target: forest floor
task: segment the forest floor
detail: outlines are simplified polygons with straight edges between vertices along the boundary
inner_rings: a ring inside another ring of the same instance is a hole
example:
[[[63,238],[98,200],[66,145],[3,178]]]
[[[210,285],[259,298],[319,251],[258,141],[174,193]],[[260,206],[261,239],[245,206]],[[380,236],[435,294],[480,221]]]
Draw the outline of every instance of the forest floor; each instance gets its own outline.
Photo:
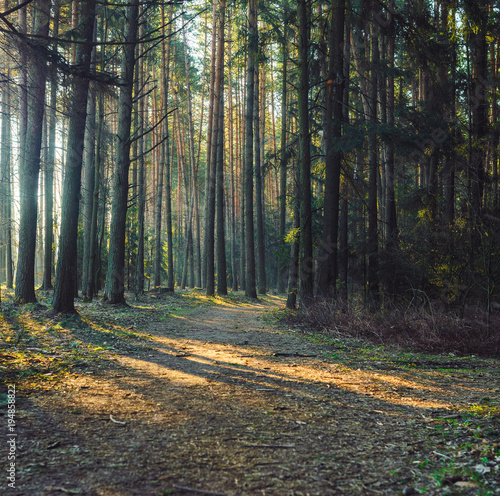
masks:
[[[469,356],[432,355],[372,345],[360,341],[335,339],[282,326],[276,318],[285,302],[281,297],[267,296],[255,302],[236,294],[222,298],[207,298],[194,291],[174,294],[151,294],[129,302],[129,307],[111,308],[98,302],[78,304],[80,316],[53,319],[40,304],[21,309],[4,304],[0,322],[1,409],[0,493],[11,496],[60,495],[116,496],[213,494],[238,495],[378,495],[417,494],[500,495],[500,361]],[[7,384],[15,384],[15,488],[7,487],[8,411]]]

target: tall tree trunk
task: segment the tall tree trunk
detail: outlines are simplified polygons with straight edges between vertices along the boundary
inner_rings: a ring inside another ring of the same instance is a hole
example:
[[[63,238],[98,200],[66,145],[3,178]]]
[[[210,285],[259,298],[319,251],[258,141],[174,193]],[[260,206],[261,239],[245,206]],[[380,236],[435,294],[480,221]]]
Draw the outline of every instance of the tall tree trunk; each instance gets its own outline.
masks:
[[[386,207],[387,225],[387,248],[391,251],[397,248],[397,240],[398,234],[396,208],[395,189],[395,143],[393,139],[387,139],[387,153],[386,172],[387,186],[386,199],[387,203]],[[394,126],[395,122],[394,118],[395,108],[394,71],[395,63],[395,36],[394,19],[392,13],[394,9],[394,0],[390,0],[389,7],[388,21],[389,27],[388,52],[388,58],[389,70],[387,80],[387,125],[390,131]]]
[[[79,206],[78,198],[80,193],[86,117],[87,117],[87,101],[89,85],[88,77],[77,77],[73,84],[72,104],[69,125],[67,151],[62,200],[58,258],[57,262],[53,306],[54,312],[74,312],[74,290],[76,283],[77,245]],[[95,18],[95,0],[83,0],[80,4],[78,32],[81,43],[76,46],[76,65],[85,75],[90,71],[91,57],[93,47],[92,43]]]
[[[240,99],[240,77],[238,77],[237,96],[237,107],[240,111],[238,112],[239,132],[238,140],[239,142],[239,151],[240,197],[239,213],[240,225],[240,284],[242,289],[246,290],[246,225],[245,221],[246,211],[245,202],[246,194],[246,157],[244,157],[244,151],[246,135],[246,117],[244,105],[238,103],[244,101],[245,99],[242,94]]]
[[[283,24],[284,28],[282,48],[283,56],[282,68],[283,72],[282,77],[282,87],[281,142],[280,165],[280,194],[279,203],[280,207],[279,214],[279,238],[281,247],[280,251],[282,257],[284,257],[286,246],[285,236],[286,230],[287,176],[287,164],[288,160],[287,145],[287,104],[288,96],[287,92],[288,76],[287,70],[288,62],[288,43],[286,26],[288,22],[288,0],[285,0],[283,8]],[[285,289],[286,264],[280,259],[278,279],[278,293],[283,293]]]
[[[487,61],[487,42],[488,4],[487,0],[482,0],[471,4],[470,11],[475,28],[472,38],[473,71],[472,80],[472,98],[471,102],[472,110],[472,154],[470,168],[471,190],[470,195],[473,216],[479,216],[482,209],[482,203],[485,181],[485,160],[486,140],[488,129],[488,105],[486,97],[487,89],[488,66]]]
[[[206,238],[206,266],[207,270],[206,291],[207,296],[211,296],[215,294],[215,214],[216,207],[217,157],[217,144],[221,130],[220,113],[220,108],[222,104],[223,75],[224,55],[224,28],[226,0],[218,0],[217,11],[217,43],[216,66],[215,89],[212,126],[209,130],[212,135],[212,139],[210,163],[210,180],[209,195],[207,199],[208,205],[207,216],[208,214],[208,229],[205,234]]]
[[[245,231],[246,253],[246,262],[245,293],[247,297],[253,298],[257,298],[256,287],[254,231],[253,206],[254,201],[253,194],[253,166],[254,162],[253,151],[253,121],[254,101],[255,79],[255,62],[258,55],[257,28],[257,11],[256,0],[249,0],[248,5],[249,10],[248,15],[249,28],[248,33],[247,76],[246,115],[245,119],[246,123],[245,160]]]
[[[26,42],[21,38],[18,44],[20,65],[19,76],[19,164],[19,168],[22,168],[25,160],[26,152],[26,140],[28,121],[28,47]],[[27,35],[27,8],[19,8],[18,15],[19,30],[21,34]],[[18,6],[23,4],[25,0],[17,0]],[[50,4],[50,2],[45,1],[44,3]]]
[[[287,298],[286,307],[289,309],[296,309],[299,278],[299,263],[300,241],[300,207],[298,191],[299,175],[299,171],[296,169],[295,174],[293,202],[294,207],[293,214],[293,226],[296,234],[295,238],[292,242],[290,257],[290,261],[287,288]]]
[[[0,275],[0,286],[4,281],[8,287],[12,287],[12,265],[11,232],[11,166],[12,155],[11,132],[11,94],[10,81],[3,85],[1,92],[2,107],[1,108],[1,137],[0,166],[0,255],[0,269],[2,272]],[[7,72],[7,80],[10,80],[10,69],[8,67]]]
[[[156,189],[155,208],[154,215],[155,213],[155,226],[154,249],[155,256],[153,274],[154,281],[153,286],[156,287],[161,287],[161,277],[163,253],[162,246],[162,216],[163,194],[164,165],[165,163],[164,148],[161,147],[158,154],[159,159],[158,162],[158,177]]]
[[[299,129],[299,161],[300,177],[299,190],[300,212],[300,238],[299,269],[299,301],[301,306],[307,306],[313,298],[314,280],[314,266],[312,246],[312,209],[311,176],[310,141],[308,100],[309,88],[309,59],[308,55],[309,41],[309,14],[306,0],[297,0],[299,29],[298,34],[299,80],[299,86],[297,102],[297,106]]]
[[[36,302],[34,283],[35,250],[36,244],[38,184],[44,109],[47,63],[45,53],[49,31],[50,7],[50,0],[39,0],[34,4],[35,8],[33,34],[37,37],[27,45],[29,62],[27,69],[29,88],[27,99],[27,122],[24,155],[20,159],[19,183],[23,185],[20,191],[19,243],[15,290],[15,300],[19,303],[25,303]]]
[[[325,95],[325,118],[326,122],[325,137],[326,150],[325,171],[324,224],[323,226],[322,249],[318,285],[319,294],[327,295],[329,291],[336,291],[336,286],[338,274],[338,238],[339,222],[340,178],[343,153],[340,147],[340,140],[342,136],[343,102],[345,81],[343,71],[344,65],[343,56],[344,34],[345,0],[337,0],[332,10],[329,41],[330,49],[329,68],[326,82]]]
[[[186,36],[186,27],[183,31],[184,57],[186,80],[186,88],[188,119],[188,141],[191,175],[191,187],[194,194],[193,201],[193,214],[194,218],[192,224],[190,225],[192,241],[191,252],[193,256],[191,261],[194,263],[194,245],[196,244],[196,255],[198,259],[198,265],[199,269],[194,274],[194,264],[193,267],[192,276],[197,278],[197,285],[201,285],[201,262],[199,258],[201,250],[200,245],[199,212],[198,197],[197,162],[195,152],[195,136],[192,106],[191,86]],[[193,235],[194,227],[196,227],[197,234],[196,239]]]
[[[209,251],[207,235],[210,229],[210,217],[209,210],[211,207],[208,200],[211,194],[212,180],[211,174],[212,168],[211,160],[212,156],[212,147],[216,145],[213,142],[213,132],[212,132],[214,117],[214,112],[215,92],[216,86],[215,82],[217,69],[216,66],[216,50],[217,46],[216,41],[217,40],[218,12],[219,5],[218,1],[213,1],[212,45],[211,56],[211,66],[209,92],[209,110],[208,123],[207,144],[205,190],[205,208],[204,231],[204,245],[202,267],[202,286],[206,288],[207,286]]]
[[[103,150],[103,137],[104,115],[104,98],[101,92],[99,96],[99,109],[96,140],[96,152],[93,172],[94,178],[92,196],[92,209],[90,229],[89,264],[89,269],[87,297],[91,301],[96,294],[98,286],[97,275],[98,267],[100,260],[99,254],[98,231],[99,195],[101,183],[101,174]]]
[[[48,145],[47,158],[45,166],[45,212],[44,210],[45,218],[44,243],[45,250],[44,255],[44,267],[42,287],[45,291],[53,288],[52,282],[53,264],[53,243],[54,239],[53,212],[54,178],[56,142],[56,118],[57,96],[57,72],[55,67],[50,67],[50,103],[48,111]],[[59,33],[59,23],[60,1],[55,0],[54,5],[53,37],[57,38]]]
[[[217,254],[217,291],[218,295],[227,295],[227,273],[226,260],[225,237],[224,214],[224,109],[223,100],[224,102],[223,81],[221,77],[220,104],[219,113],[219,127],[217,143],[217,169],[216,214],[216,224],[217,234],[216,238]]]
[[[83,242],[82,273],[82,295],[85,300],[89,299],[88,291],[91,274],[90,259],[90,252],[91,238],[90,236],[92,220],[93,198],[95,178],[95,161],[96,119],[97,97],[95,88],[91,87],[89,89],[87,108],[87,115],[85,133],[84,153],[83,162],[84,171],[83,206],[83,227],[84,231]],[[94,50],[92,55],[94,68],[95,64],[96,51]],[[94,40],[96,34],[94,29]]]
[[[228,97],[229,127],[229,156],[230,178],[230,196],[229,200],[230,216],[230,221],[231,263],[232,287],[233,291],[238,291],[238,275],[236,251],[236,195],[235,172],[234,137],[234,119],[232,77],[232,54],[231,27],[230,24],[228,30],[230,34],[228,44]]]
[[[144,274],[145,246],[144,231],[146,202],[145,179],[145,160],[144,155],[145,149],[144,145],[145,139],[144,132],[145,124],[145,101],[146,95],[142,95],[138,103],[139,114],[138,119],[138,129],[139,137],[137,147],[138,158],[137,162],[137,234],[138,244],[136,258],[136,269],[134,289],[135,294],[140,296],[144,291]],[[137,71],[138,75],[139,87],[144,87],[144,60],[139,58]],[[141,57],[143,53],[142,46],[139,42],[138,49],[139,56]],[[140,31],[143,31],[141,26]],[[140,38],[142,33],[140,32]]]
[[[168,148],[162,146],[159,154],[161,158],[158,174],[158,180],[155,213],[155,250],[154,273],[154,286],[157,287],[161,285],[161,263],[163,258],[162,239],[162,215],[163,193],[163,186],[164,172],[169,153]],[[162,41],[162,64],[163,68],[161,82],[161,90],[164,112],[166,115],[166,110],[168,94],[170,74],[170,53],[171,31],[171,17],[172,7],[171,5],[168,23],[168,34],[167,39]],[[164,29],[165,24],[164,19],[164,11],[162,5],[162,32],[165,36]],[[189,79],[188,81],[188,104],[189,110],[191,105],[190,100]],[[169,122],[164,122],[165,130]],[[185,48],[186,65],[187,63],[187,53]],[[184,31],[184,40],[185,38],[185,29]]]
[[[255,194],[257,242],[258,294],[266,294],[265,250],[264,241],[264,227],[263,196],[262,163],[261,157],[263,144],[261,138],[261,121],[259,113],[261,109],[258,101],[264,96],[260,94],[259,74],[261,65],[260,62],[261,54],[258,52],[255,63],[254,102],[254,131],[255,153],[254,161],[255,163]],[[258,34],[256,31],[257,43],[259,43]]]
[[[170,55],[172,28],[173,4],[171,4],[169,9],[168,20],[167,42],[163,51],[165,60],[164,65],[166,69],[163,74],[164,80],[164,111],[166,115],[164,124],[165,134],[164,143],[165,169],[165,185],[166,207],[165,211],[166,217],[167,245],[167,288],[173,291],[175,286],[174,279],[173,240],[172,209],[171,200],[172,196],[171,187],[171,168],[169,134],[168,107],[167,109],[170,79]]]
[[[130,147],[131,143],[130,134],[132,109],[133,105],[132,96],[135,60],[135,48],[137,40],[138,16],[138,10],[139,0],[131,0],[125,14],[124,39],[126,43],[123,48],[123,57],[121,65],[121,75],[122,83],[119,96],[118,130],[117,137],[115,177],[114,182],[110,230],[110,247],[108,257],[108,267],[106,281],[105,298],[109,304],[125,304],[124,289],[125,249],[125,236],[128,190],[128,175],[130,163]]]
[[[378,212],[377,203],[378,163],[377,125],[378,119],[378,107],[377,103],[378,89],[378,76],[379,54],[378,39],[374,34],[375,27],[372,23],[371,54],[370,108],[370,124],[371,128],[369,132],[369,174],[368,197],[368,281],[369,303],[372,308],[377,308],[379,303],[378,246]]]

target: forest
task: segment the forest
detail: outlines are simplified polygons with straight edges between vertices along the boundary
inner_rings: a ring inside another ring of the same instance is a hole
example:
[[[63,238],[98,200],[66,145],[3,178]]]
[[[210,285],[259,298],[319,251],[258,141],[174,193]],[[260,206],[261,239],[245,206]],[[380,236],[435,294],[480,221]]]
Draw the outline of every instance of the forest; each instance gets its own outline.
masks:
[[[111,3],[92,1],[31,0],[17,4],[4,0],[2,19],[0,274],[2,285],[14,289],[17,303],[36,302],[35,288],[54,289],[53,308],[55,312],[74,312],[74,298],[81,294],[86,302],[98,296],[111,304],[125,303],[125,290],[137,295],[155,288],[203,287],[208,296],[242,288],[250,299],[270,291],[287,294],[287,307],[306,307],[321,298],[360,302],[373,312],[399,303],[435,301],[447,308],[479,308],[487,320],[499,305],[500,233],[498,66],[500,62],[499,9],[493,1],[366,0],[212,2],[191,1]]]
[[[13,496],[144,496],[148,495],[277,496],[494,496],[500,493],[500,4],[483,0],[0,0],[0,435],[2,439],[0,492]]]

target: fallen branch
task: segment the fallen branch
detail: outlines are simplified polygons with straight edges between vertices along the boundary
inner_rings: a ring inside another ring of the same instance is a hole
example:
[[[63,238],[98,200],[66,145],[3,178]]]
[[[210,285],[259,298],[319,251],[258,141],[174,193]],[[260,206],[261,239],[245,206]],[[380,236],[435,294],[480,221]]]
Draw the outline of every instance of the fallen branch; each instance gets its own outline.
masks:
[[[317,357],[317,354],[303,354],[295,352],[293,353],[276,352],[272,356],[294,357]]]
[[[277,353],[269,354],[251,354],[239,355],[237,356],[241,358],[258,357],[275,356],[286,357],[317,357],[317,354],[303,354],[295,352],[291,353],[281,352],[275,352]]]
[[[25,349],[29,351],[39,352],[52,357],[55,358],[64,358],[60,355],[58,355],[53,352],[45,350],[40,348],[31,347]]]
[[[227,496],[226,494],[222,493],[214,492],[203,490],[186,487],[177,485],[174,485],[173,487],[180,490],[185,491],[191,492],[199,494],[215,496]]]
[[[265,448],[284,449],[296,449],[295,445],[284,445],[264,444],[251,444],[243,443],[244,446],[250,447]]]
[[[113,418],[111,414],[109,417],[112,422],[122,425],[126,425],[126,422],[120,421]]]
[[[445,459],[449,459],[451,460],[452,458],[450,456],[440,453],[436,451],[432,451],[432,453]]]

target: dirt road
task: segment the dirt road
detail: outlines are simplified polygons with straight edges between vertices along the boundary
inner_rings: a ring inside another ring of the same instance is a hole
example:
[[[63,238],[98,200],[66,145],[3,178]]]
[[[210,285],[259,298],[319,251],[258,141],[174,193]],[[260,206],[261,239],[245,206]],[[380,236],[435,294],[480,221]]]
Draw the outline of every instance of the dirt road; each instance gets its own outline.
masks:
[[[46,391],[19,396],[17,406],[18,433],[17,488],[2,494],[17,495],[54,495],[72,494],[103,496],[217,494],[236,495],[372,495],[419,494],[415,491],[426,489],[426,494],[443,494],[444,490],[459,491],[448,494],[479,494],[480,486],[473,476],[474,466],[485,464],[484,453],[492,463],[489,475],[495,475],[495,448],[484,452],[456,437],[469,435],[461,414],[471,405],[498,398],[498,373],[487,360],[475,365],[475,373],[466,370],[466,364],[443,370],[442,362],[412,363],[412,356],[378,355],[364,347],[337,343],[317,343],[297,332],[278,330],[265,313],[284,304],[280,298],[268,297],[259,303],[224,301],[210,307],[204,306],[143,325],[144,339],[110,339],[107,358],[92,363],[83,361],[78,370]],[[485,451],[490,440],[485,434]]]

